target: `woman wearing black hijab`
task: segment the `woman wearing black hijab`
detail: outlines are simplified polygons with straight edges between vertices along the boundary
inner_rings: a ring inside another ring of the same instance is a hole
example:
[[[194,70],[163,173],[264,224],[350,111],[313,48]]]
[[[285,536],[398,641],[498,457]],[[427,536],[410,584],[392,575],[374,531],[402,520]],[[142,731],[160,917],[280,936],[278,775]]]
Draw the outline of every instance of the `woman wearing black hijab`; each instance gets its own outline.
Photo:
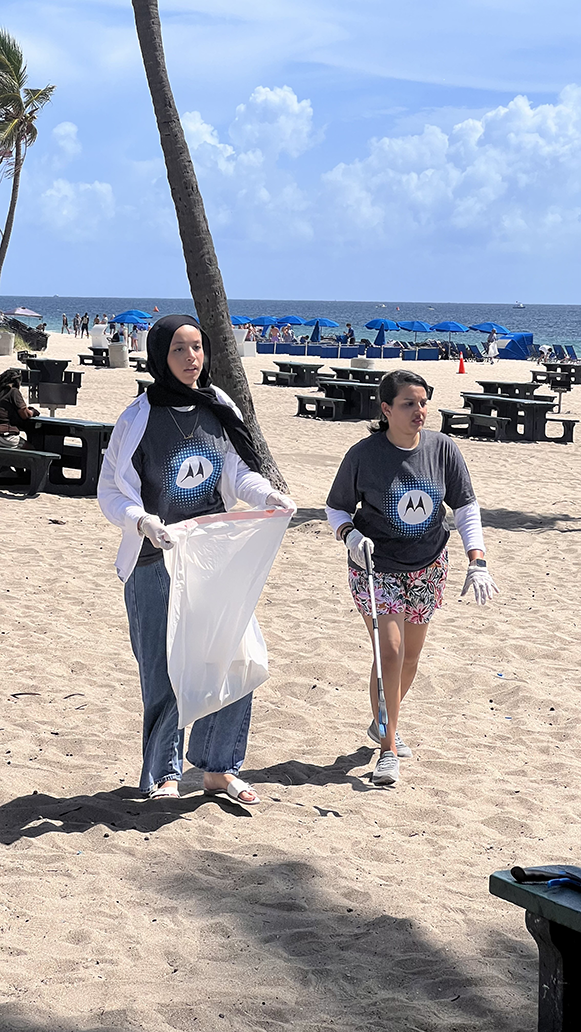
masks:
[[[276,491],[258,471],[259,462],[248,431],[231,399],[210,381],[210,341],[195,318],[185,315],[163,317],[150,329],[147,340],[148,368],[155,382],[125,410],[118,420],[105,455],[98,490],[99,503],[106,517],[124,531],[116,563],[124,588],[133,650],[139,665],[144,710],[143,759],[140,789],[154,797],[177,797],[182,774],[183,730],[178,729],[177,703],[167,674],[166,639],[169,581],[161,550],[173,547],[170,524],[201,515],[226,511],[240,499],[255,507],[294,507],[292,500]],[[252,788],[237,777],[245,755],[252,700],[251,694],[194,723],[187,751],[188,761],[204,771],[204,790],[209,794],[224,792],[248,806],[260,801]]]

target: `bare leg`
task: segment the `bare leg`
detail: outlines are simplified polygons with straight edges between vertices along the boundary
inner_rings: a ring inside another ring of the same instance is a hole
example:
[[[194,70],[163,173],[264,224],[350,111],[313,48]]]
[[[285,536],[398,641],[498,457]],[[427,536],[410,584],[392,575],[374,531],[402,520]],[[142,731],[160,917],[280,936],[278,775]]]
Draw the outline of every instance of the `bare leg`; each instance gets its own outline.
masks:
[[[404,657],[401,676],[401,700],[404,698],[412,684],[416,674],[420,655],[424,644],[428,629],[429,624],[412,624],[406,622],[404,626]]]
[[[378,615],[378,619],[384,692],[388,717],[387,737],[381,739],[381,751],[391,750],[396,755],[395,734],[397,727],[401,697],[401,678],[404,659],[404,621],[403,613]],[[375,720],[378,724],[378,702],[375,663],[372,668],[370,682],[370,699]],[[372,617],[363,615],[370,636],[373,640]]]

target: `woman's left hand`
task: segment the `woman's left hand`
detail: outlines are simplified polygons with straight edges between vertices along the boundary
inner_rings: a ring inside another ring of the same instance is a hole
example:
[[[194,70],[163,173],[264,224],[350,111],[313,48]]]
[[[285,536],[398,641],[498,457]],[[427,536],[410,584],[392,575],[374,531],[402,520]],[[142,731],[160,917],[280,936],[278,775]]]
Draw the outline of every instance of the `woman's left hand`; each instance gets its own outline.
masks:
[[[499,590],[486,567],[469,564],[465,582],[460,597],[466,595],[472,586],[477,604],[485,605],[487,601],[492,599],[495,593],[499,593]]]
[[[265,503],[266,508],[276,508],[289,509],[293,511],[293,515],[297,512],[297,507],[292,498],[277,491],[272,491],[267,497]]]

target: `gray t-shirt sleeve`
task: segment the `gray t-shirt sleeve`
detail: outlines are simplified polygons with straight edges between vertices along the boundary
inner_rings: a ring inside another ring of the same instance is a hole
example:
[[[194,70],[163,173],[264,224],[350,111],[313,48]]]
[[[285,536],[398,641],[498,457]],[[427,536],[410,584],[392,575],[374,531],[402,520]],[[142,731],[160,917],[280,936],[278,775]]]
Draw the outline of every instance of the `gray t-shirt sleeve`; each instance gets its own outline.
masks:
[[[361,499],[357,487],[357,470],[358,464],[354,453],[354,449],[350,449],[346,454],[338,470],[326,501],[327,505],[332,508],[345,511],[353,515],[358,504]]]
[[[449,438],[445,438],[446,464],[446,492],[444,498],[445,503],[453,510],[460,508],[475,501],[475,494],[468,469],[462,454],[457,444]]]

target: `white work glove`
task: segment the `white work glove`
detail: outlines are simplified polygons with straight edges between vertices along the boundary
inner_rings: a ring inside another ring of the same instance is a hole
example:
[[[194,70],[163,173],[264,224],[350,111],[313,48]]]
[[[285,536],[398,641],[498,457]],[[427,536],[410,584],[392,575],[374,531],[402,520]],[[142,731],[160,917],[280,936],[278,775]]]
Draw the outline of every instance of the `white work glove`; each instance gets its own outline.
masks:
[[[495,593],[499,593],[499,589],[492,578],[486,567],[481,567],[470,562],[462,591],[460,597],[466,596],[471,586],[473,588],[475,597],[476,603],[483,606],[487,601],[492,599]]]
[[[356,564],[364,570],[366,570],[365,550],[365,543],[369,545],[370,552],[374,553],[374,544],[372,540],[364,536],[354,528],[345,536],[345,543],[348,549],[350,555]]]
[[[272,491],[267,497],[265,503],[266,508],[276,508],[289,509],[293,511],[293,516],[296,512],[298,508],[290,496],[281,493],[277,491]]]
[[[172,540],[167,528],[157,516],[148,514],[140,519],[138,527],[140,533],[148,538],[155,547],[168,550],[174,547],[175,541]]]

